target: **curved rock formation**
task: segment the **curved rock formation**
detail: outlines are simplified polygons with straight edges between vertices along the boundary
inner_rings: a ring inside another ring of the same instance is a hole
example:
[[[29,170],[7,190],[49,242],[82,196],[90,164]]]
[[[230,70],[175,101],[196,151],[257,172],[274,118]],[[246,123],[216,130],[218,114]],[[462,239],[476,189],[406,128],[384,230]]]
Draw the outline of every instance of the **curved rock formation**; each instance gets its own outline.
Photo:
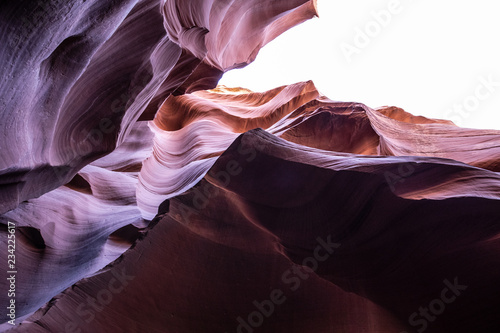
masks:
[[[172,207],[173,213],[164,216],[184,223],[185,215],[202,214],[204,220],[197,224],[198,236],[241,252],[265,242],[249,235],[263,229],[275,237],[266,253],[275,257],[281,267],[293,260],[288,251],[304,251],[302,237],[310,222],[328,212],[327,208],[306,209],[305,225],[281,217],[264,223],[258,217],[268,211],[245,207],[257,199],[267,206],[279,198],[289,208],[318,200],[313,194],[326,188],[316,181],[298,186],[297,180],[311,181],[310,176],[295,176],[295,166],[340,173],[339,190],[373,196],[381,207],[400,204],[384,202],[394,197],[400,200],[432,200],[436,204],[437,220],[425,217],[438,225],[454,204],[447,204],[452,199],[467,207],[469,199],[474,204],[470,212],[457,210],[457,214],[481,220],[485,217],[474,207],[490,200],[495,207],[485,211],[491,232],[484,236],[493,241],[497,235],[492,221],[500,193],[500,177],[496,170],[496,151],[500,137],[499,132],[461,129],[445,121],[415,118],[396,108],[375,110],[358,103],[334,102],[319,94],[311,82],[304,82],[263,93],[221,87],[166,99],[153,122],[137,122],[124,143],[112,153],[86,166],[66,185],[39,198],[34,199],[3,215],[2,222],[14,221],[28,229],[26,238],[21,238],[19,250],[23,257],[19,268],[34,272],[28,279],[17,281],[20,288],[34,288],[35,292],[21,294],[20,313],[29,314],[69,285],[95,274],[89,281],[117,278],[124,272],[114,267],[107,273],[95,273],[123,253],[143,233],[138,229],[146,226],[136,205],[153,217],[164,198],[174,198],[199,183],[195,189],[189,191],[192,201],[186,208]],[[337,280],[332,280],[333,285],[324,285],[340,303],[331,303],[323,298],[322,309],[337,309],[353,301],[347,312],[357,314],[351,322],[341,315],[322,320],[316,317],[318,327],[307,321],[299,324],[288,315],[267,327],[270,332],[278,327],[290,331],[315,327],[320,331],[336,325],[345,331],[403,329],[402,305],[363,291],[364,285],[352,290]],[[118,311],[121,307],[104,307],[96,313],[80,308],[76,317],[47,318],[44,313],[74,313],[75,308],[52,300],[25,323],[29,331],[46,327],[62,331],[65,320],[85,331],[107,331],[110,325],[118,325],[121,330],[143,330],[139,324],[98,323],[87,325],[86,321],[99,315],[112,316],[107,311]],[[242,139],[254,141],[259,154],[251,147],[235,148],[251,159],[261,155],[265,160],[256,164],[262,169],[241,176],[248,181],[263,178],[270,188],[265,191],[259,189],[245,205],[231,199],[232,194],[243,196],[253,185],[244,183],[232,188],[233,175],[243,171],[240,160],[224,162]],[[200,211],[210,204],[214,206],[210,212],[216,214],[223,212],[231,217],[242,215],[258,231],[230,227]],[[472,150],[463,156],[469,165],[457,161],[462,157],[445,144],[449,137],[442,133],[453,133],[469,142],[468,148],[481,144],[483,149]],[[221,308],[213,308],[220,324],[202,329],[208,332],[222,327],[229,331],[238,315],[234,311],[230,317]],[[148,287],[137,291],[149,297],[154,293],[172,300],[179,296],[153,287],[145,281],[154,268],[149,268],[140,282]],[[421,217],[410,219],[409,209],[425,210],[429,208],[406,208],[402,212],[376,213],[378,221],[385,221],[395,214],[418,225]],[[344,199],[343,209],[369,211],[378,205]],[[155,328],[161,332],[163,325],[187,332],[194,328],[183,318],[178,323],[162,322]],[[152,317],[176,307],[177,303],[155,301],[157,308],[147,310]],[[269,229],[268,223],[286,223],[291,239],[283,243],[285,237]],[[345,227],[339,234],[358,233],[357,227],[350,231],[349,220],[338,222]],[[315,308],[302,307],[294,300],[290,308],[309,314]],[[171,243],[181,248],[180,240],[158,235],[158,241]],[[239,301],[232,298],[221,302],[230,302],[231,307],[243,313],[246,305],[237,306]],[[328,237],[330,228],[326,226],[313,229],[319,236]],[[415,235],[401,235],[407,227],[406,223],[393,236],[419,238]],[[278,193],[297,193],[298,199],[280,198]],[[79,303],[69,302],[85,308],[86,294],[82,294]],[[175,252],[161,252],[159,258],[171,258]],[[246,258],[251,268],[262,259]],[[378,251],[376,246],[386,246],[375,242],[366,252]],[[133,249],[130,255],[147,258],[143,253]],[[357,219],[356,225],[368,223],[364,215]],[[196,279],[197,273],[191,270],[182,274]],[[280,276],[266,276],[280,286]],[[212,282],[214,272],[207,270],[204,275]],[[156,242],[146,236],[147,243],[138,243],[138,247]],[[375,222],[376,226],[390,229],[385,222]],[[89,288],[87,293],[99,293],[102,289]],[[149,236],[164,225],[160,224],[151,229]],[[234,259],[230,256],[221,261],[227,265]],[[453,157],[457,160],[431,157],[432,155]],[[220,189],[226,191],[225,199],[219,199]],[[377,319],[366,322],[366,312]],[[220,228],[233,230],[219,236]],[[266,131],[247,131],[260,126]],[[478,243],[467,238],[455,241]],[[171,271],[171,279],[178,278],[176,271]],[[342,274],[337,271],[327,271],[327,275]],[[381,185],[392,193],[380,192]],[[407,278],[404,271],[396,279]],[[400,264],[405,256],[394,258]],[[363,320],[367,326],[352,323]],[[246,132],[247,136],[237,139],[238,135]],[[411,250],[397,248],[400,253]],[[421,279],[429,279],[425,271]],[[199,306],[208,306],[205,299]],[[167,286],[175,282],[166,279]],[[125,323],[119,315],[118,322]]]
[[[500,139],[497,131],[465,129],[454,126],[450,121],[413,116],[397,108],[382,108],[375,110],[359,103],[334,102],[323,96],[317,91],[312,82],[303,82],[258,94],[244,89],[234,89],[225,87],[178,96],[171,96],[163,103],[151,125],[155,137],[152,156],[145,161],[139,176],[137,199],[144,218],[150,219],[154,217],[161,202],[184,192],[200,180],[216,159],[239,134],[255,128],[262,128],[289,141],[310,147],[331,151],[368,155],[403,156],[431,156],[452,159],[494,171],[500,171]],[[396,172],[395,176],[409,172],[404,170]]]
[[[25,294],[27,307],[19,307],[20,313],[30,313],[66,287],[90,275],[111,262],[127,249],[142,233],[137,229],[145,226],[135,201],[144,212],[154,216],[163,200],[186,192],[203,178],[211,179],[207,172],[240,133],[244,133],[256,127],[263,127],[267,132],[281,137],[294,144],[287,144],[261,132],[252,132],[250,138],[263,136],[260,146],[273,146],[272,153],[262,153],[293,164],[311,165],[317,168],[381,177],[394,195],[409,200],[431,199],[440,200],[463,197],[498,200],[500,193],[500,177],[491,162],[492,170],[452,160],[425,156],[435,155],[458,156],[451,149],[438,151],[448,137],[439,134],[450,132],[464,133],[473,148],[476,138],[487,136],[491,148],[468,152],[477,161],[499,161],[493,154],[500,137],[498,132],[460,129],[445,121],[415,118],[396,108],[374,110],[361,104],[334,102],[319,94],[311,82],[305,82],[261,93],[225,87],[167,98],[152,123],[138,122],[123,144],[111,154],[96,161],[84,168],[65,186],[20,206],[3,216],[3,221],[11,220],[39,231],[45,244],[42,249],[27,241],[20,246],[24,258],[20,267],[32,272],[37,266],[36,283],[20,280],[19,285],[37,289],[38,293]],[[398,318],[388,314],[374,304],[381,304],[367,295],[347,296],[337,289],[335,298],[361,297],[358,311],[373,311],[397,327]],[[268,179],[270,188],[285,193],[296,191],[282,188],[297,182],[283,166],[276,183]],[[198,190],[190,208],[198,211],[220,186]],[[395,149],[390,152],[385,148],[398,142],[394,133],[405,133],[408,149],[416,149],[410,154]],[[235,230],[229,240],[240,252],[242,244],[255,239],[243,240],[240,235],[246,235],[246,230]],[[239,166],[226,164],[226,174],[213,171],[220,181],[225,181],[231,172],[238,172]],[[315,184],[301,190],[304,203],[312,200],[307,193],[317,190]],[[201,226],[211,236],[222,226]],[[234,194],[246,190],[247,184],[227,191]],[[219,204],[219,199],[214,199],[226,213],[232,204]],[[260,178],[266,174],[257,172],[251,177]],[[89,330],[105,330],[101,327],[88,326]],[[254,154],[246,148],[242,148],[251,158]],[[380,186],[366,184],[372,191]],[[354,200],[352,209],[361,209]],[[301,227],[289,224],[290,231]],[[360,191],[359,186],[352,189],[353,193]],[[283,255],[283,248],[274,254]],[[341,188],[351,186],[345,181]],[[154,291],[142,290],[145,295]],[[330,321],[320,324],[329,327]],[[246,210],[238,203],[238,210]],[[261,214],[258,210],[249,215]],[[57,204],[57,212],[51,208]],[[57,272],[56,278],[49,272]],[[306,214],[314,215],[313,209]],[[337,284],[332,288],[344,287]]]
[[[68,182],[83,166],[110,152],[123,142],[137,120],[151,119],[159,106],[169,95],[214,87],[224,71],[251,62],[261,47],[284,31],[316,14],[314,2],[306,0],[286,1],[185,1],[163,0],[91,1],[80,1],[69,4],[56,0],[36,2],[26,0],[2,4],[0,26],[2,45],[8,45],[0,53],[0,70],[3,74],[0,85],[1,137],[0,183],[3,187],[0,196],[0,214],[12,209],[22,201],[39,196]]]
[[[2,75],[0,86],[0,253],[7,253],[8,222],[16,223],[16,324],[23,323],[12,328],[1,310],[0,331],[39,332],[349,332],[500,332],[498,278],[500,219],[500,132],[459,128],[449,121],[414,116],[397,107],[371,108],[359,103],[333,101],[319,93],[312,82],[302,82],[258,93],[243,88],[215,87],[223,72],[251,63],[261,47],[288,28],[316,14],[316,1],[212,0],[182,1],[178,0],[80,1],[69,4],[55,0],[37,2],[0,3],[0,39],[9,45],[0,52]],[[0,306],[7,304],[8,280],[0,281]],[[7,267],[7,255],[1,255],[1,267]]]
[[[197,2],[141,0],[121,1],[79,1],[72,3],[50,0],[41,2],[20,1],[0,4],[0,39],[5,46],[0,53],[2,77],[0,83],[0,200],[1,250],[6,254],[7,222],[14,221],[22,232],[18,241],[19,271],[32,272],[18,279],[17,316],[21,318],[37,309],[55,295],[83,277],[91,275],[123,253],[139,235],[138,229],[147,226],[136,207],[135,190],[141,163],[151,153],[152,137],[145,121],[151,119],[168,96],[214,87],[224,71],[253,61],[260,48],[283,31],[315,15],[316,11],[314,1],[201,1]],[[197,30],[208,35],[191,38]],[[7,257],[3,255],[0,261],[6,265]],[[4,303],[6,295],[2,293],[0,304]],[[242,16],[244,25],[238,25]]]
[[[17,315],[25,315],[34,312],[53,297],[84,277],[92,275],[116,259],[134,243],[143,228],[148,225],[142,219],[136,204],[135,194],[137,182],[137,175],[143,159],[151,153],[151,142],[152,136],[146,122],[136,124],[125,142],[112,153],[101,159],[84,167],[69,183],[38,198],[22,203],[15,209],[0,216],[0,221],[4,226],[9,221],[16,223],[18,231],[25,229],[37,237],[16,237],[16,266],[19,273],[16,286]],[[7,253],[7,230],[3,230],[0,236],[2,253]],[[7,268],[7,256],[2,256],[1,263]],[[4,301],[6,294],[2,293],[0,300]]]
[[[489,191],[478,189],[473,198],[461,191],[462,179],[454,177],[458,168],[500,184],[499,174],[452,161],[426,157],[400,158],[331,153],[287,142],[261,130],[253,130],[238,137],[211,168],[206,177],[193,188],[162,206],[160,213],[144,238],[103,273],[79,282],[59,296],[46,308],[20,326],[19,332],[52,332],[70,328],[84,332],[141,332],[249,332],[253,330],[261,332],[395,332],[416,330],[408,318],[421,307],[443,297],[450,301],[442,315],[425,324],[428,332],[494,332],[500,328],[497,314],[490,310],[500,307],[499,290],[493,284],[500,276],[498,249],[500,228],[498,222],[499,198],[491,199]],[[455,185],[445,200],[423,195],[426,200],[405,199],[393,192],[385,174],[411,162],[416,172],[400,185],[404,192]]]

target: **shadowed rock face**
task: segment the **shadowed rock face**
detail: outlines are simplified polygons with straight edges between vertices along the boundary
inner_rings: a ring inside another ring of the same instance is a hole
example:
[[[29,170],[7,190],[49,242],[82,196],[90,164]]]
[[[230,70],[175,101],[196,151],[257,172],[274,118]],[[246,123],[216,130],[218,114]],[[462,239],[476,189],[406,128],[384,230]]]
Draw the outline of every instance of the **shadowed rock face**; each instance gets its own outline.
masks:
[[[500,132],[459,128],[449,121],[414,116],[397,107],[371,108],[359,103],[336,102],[320,94],[310,80],[260,93],[216,85],[223,72],[246,65],[254,59],[259,49],[279,34],[316,14],[315,1],[151,1],[83,1],[70,4],[54,0],[42,3],[23,1],[0,4],[1,39],[8,46],[0,52],[2,75],[0,83],[0,253],[7,253],[8,221],[16,222],[16,302],[17,326],[12,331],[33,332],[392,332],[499,332],[499,290],[495,283],[499,280],[500,186]],[[0,305],[7,304],[7,281],[0,282]],[[2,310],[0,332],[11,328]],[[1,255],[2,267],[7,267],[7,255]]]
[[[260,332],[398,332],[412,329],[407,318],[420,307],[442,298],[449,302],[439,318],[427,323],[429,332],[495,332],[500,326],[497,314],[491,311],[499,306],[499,291],[493,282],[500,278],[498,250],[500,226],[498,222],[499,200],[489,198],[488,191],[477,191],[474,197],[463,195],[459,178],[453,179],[457,169],[468,170],[472,177],[488,177],[498,183],[498,174],[453,161],[424,157],[404,158],[364,156],[326,152],[287,142],[259,129],[239,136],[196,186],[165,204],[145,236],[117,262],[100,274],[78,282],[17,330],[23,332],[58,332],[66,327],[81,328],[83,332],[247,332],[241,327],[258,326]],[[424,196],[425,200],[406,199],[394,193],[385,175],[408,163],[414,165],[415,175],[398,185],[403,192],[416,191],[413,177],[424,179],[417,187],[437,187],[450,181],[457,191],[448,192],[446,200]],[[99,309],[92,308],[92,300],[110,302]],[[436,174],[444,177],[436,181]]]
[[[150,126],[155,134],[153,146],[154,154],[146,160],[139,174],[139,185],[137,191],[137,202],[144,218],[152,220],[161,202],[185,191],[200,179],[219,156],[239,134],[255,128],[262,128],[274,135],[304,146],[337,152],[368,155],[397,156],[428,156],[452,159],[493,171],[500,171],[500,139],[497,131],[476,130],[459,128],[448,121],[415,117],[398,108],[383,108],[375,110],[359,103],[335,102],[321,95],[311,82],[303,82],[256,94],[248,90],[223,87],[208,91],[201,91],[180,96],[171,96],[163,103]],[[399,178],[412,171],[411,167],[395,171],[391,181],[399,183]],[[463,181],[468,193],[473,193],[475,187],[482,186],[465,177]],[[492,187],[491,195],[498,196],[497,187],[486,181],[483,186]],[[443,190],[431,189],[429,195],[438,196]]]
[[[3,186],[0,196],[0,214],[12,209],[21,202],[41,195],[71,180],[77,171],[90,162],[108,153],[123,142],[137,120],[151,119],[160,104],[172,93],[176,94],[214,87],[224,71],[247,64],[253,60],[261,47],[287,29],[315,15],[314,3],[306,0],[286,1],[190,1],[170,0],[84,1],[68,2],[53,0],[35,2],[26,0],[5,2],[0,5],[2,50],[0,54],[0,70],[2,77],[0,82],[1,138],[0,182]]]

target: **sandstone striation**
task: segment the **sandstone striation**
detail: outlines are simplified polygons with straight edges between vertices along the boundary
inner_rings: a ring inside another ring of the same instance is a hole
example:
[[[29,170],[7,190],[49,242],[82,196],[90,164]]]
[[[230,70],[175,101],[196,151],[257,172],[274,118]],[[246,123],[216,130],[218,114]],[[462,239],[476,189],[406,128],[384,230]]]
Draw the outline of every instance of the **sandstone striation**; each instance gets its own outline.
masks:
[[[291,27],[318,14],[315,0],[214,0],[38,1],[1,2],[0,7],[0,232],[0,266],[7,267],[9,224],[16,224],[16,326],[9,325],[5,310],[0,311],[0,331],[39,333],[66,332],[238,332],[336,332],[347,333],[370,332],[499,332],[500,224],[500,131],[459,128],[450,121],[414,116],[397,107],[372,108],[361,103],[335,101],[321,94],[310,80],[259,92],[216,85],[224,72],[250,64],[264,45]],[[8,304],[9,279],[0,281],[0,306]]]

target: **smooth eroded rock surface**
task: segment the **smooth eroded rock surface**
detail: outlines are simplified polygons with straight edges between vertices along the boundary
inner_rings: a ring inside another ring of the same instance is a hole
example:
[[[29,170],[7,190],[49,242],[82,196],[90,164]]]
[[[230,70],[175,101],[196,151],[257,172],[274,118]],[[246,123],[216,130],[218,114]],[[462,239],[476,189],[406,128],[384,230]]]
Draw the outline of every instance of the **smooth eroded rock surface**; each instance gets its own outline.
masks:
[[[449,121],[412,115],[397,107],[372,108],[360,103],[335,101],[319,93],[311,80],[260,92],[216,85],[224,72],[250,64],[263,46],[285,30],[316,15],[315,0],[219,0],[33,1],[0,2],[0,254],[0,267],[8,267],[9,222],[16,224],[16,326],[9,325],[5,310],[0,311],[0,331],[27,332],[234,332],[238,333],[271,332],[407,333],[412,332],[500,332],[500,291],[497,285],[500,275],[500,131],[459,128]],[[0,306],[6,310],[10,281],[4,278],[0,283]]]
[[[453,179],[457,168],[467,170],[474,176],[490,177],[497,185],[500,180],[495,172],[478,169],[459,162],[425,157],[407,159],[324,152],[287,142],[261,130],[253,130],[238,137],[196,186],[165,204],[143,239],[103,273],[80,281],[60,295],[45,309],[19,327],[19,332],[53,332],[68,327],[80,328],[84,332],[121,331],[126,332],[245,332],[244,325],[255,325],[260,332],[398,332],[413,329],[407,319],[421,307],[441,298],[449,301],[444,312],[426,325],[429,332],[495,332],[500,326],[497,314],[490,310],[499,308],[499,292],[494,283],[500,276],[498,249],[500,200],[489,198],[489,192],[478,190],[474,197],[464,195],[460,188],[461,178]],[[415,172],[398,185],[404,193],[415,189],[414,178],[425,178],[418,186],[428,188],[450,183],[457,186],[444,200],[427,196],[422,200],[406,199],[393,192],[385,175],[403,165],[412,165]],[[108,304],[99,308],[90,305],[104,301]],[[436,174],[445,176],[436,182]]]

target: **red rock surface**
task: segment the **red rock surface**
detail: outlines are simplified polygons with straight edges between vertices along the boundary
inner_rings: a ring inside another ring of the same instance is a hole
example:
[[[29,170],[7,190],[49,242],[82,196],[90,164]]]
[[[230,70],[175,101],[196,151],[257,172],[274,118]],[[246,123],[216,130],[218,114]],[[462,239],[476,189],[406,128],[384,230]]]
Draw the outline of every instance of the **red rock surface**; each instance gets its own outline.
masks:
[[[283,31],[316,14],[315,1],[179,1],[110,1],[65,3],[54,0],[45,4],[25,1],[0,4],[1,39],[9,46],[0,52],[2,73],[0,95],[0,263],[7,268],[7,221],[17,223],[17,324],[11,331],[30,332],[395,332],[500,332],[500,290],[496,284],[500,277],[500,132],[459,128],[449,121],[414,116],[397,107],[371,108],[362,104],[333,101],[319,93],[312,82],[300,82],[258,94],[243,88],[215,87],[223,72],[252,62],[260,48]],[[419,307],[445,306],[426,321]],[[7,304],[7,281],[0,282],[0,306]],[[11,328],[2,309],[0,331]]]
[[[2,155],[0,162],[0,183],[4,185],[0,195],[0,214],[12,209],[22,201],[37,197],[68,182],[83,166],[113,150],[124,141],[138,119],[146,120],[152,117],[160,104],[170,95],[215,87],[224,70],[243,66],[253,60],[261,47],[287,29],[315,15],[315,7],[312,1],[303,0],[287,1],[238,0],[230,1],[131,0],[123,1],[78,1],[73,3],[51,0],[42,2],[22,1],[1,4],[2,44],[7,45],[0,53],[0,69],[2,76],[0,95],[0,107],[2,111],[0,148]]]
[[[489,199],[489,191],[478,189],[474,196],[465,195],[460,191],[449,193],[446,200],[424,195],[425,200],[404,199],[393,192],[385,176],[403,166],[412,164],[415,173],[397,185],[404,192],[412,192],[418,187],[462,186],[456,170],[469,171],[472,177],[489,178],[498,184],[498,174],[449,160],[424,157],[398,158],[331,153],[290,143],[259,129],[240,135],[216,162],[202,181],[185,193],[162,205],[160,213],[144,237],[117,262],[100,274],[77,283],[60,295],[46,308],[19,328],[20,332],[50,332],[76,326],[84,332],[238,332],[238,318],[258,323],[260,319],[247,319],[258,308],[253,301],[261,304],[279,294],[278,303],[256,332],[398,332],[410,328],[406,320],[410,314],[440,296],[446,281],[468,287],[435,323],[429,324],[428,332],[493,332],[500,328],[497,313],[490,311],[499,307],[499,289],[493,285],[500,277],[498,250],[500,226],[498,222],[499,199]],[[125,289],[111,296],[110,303],[99,311],[91,307],[89,299],[105,299],[102,290],[110,289],[110,282],[121,274],[127,276]],[[313,267],[314,271],[305,269],[302,264]],[[415,185],[416,176],[424,180]]]

